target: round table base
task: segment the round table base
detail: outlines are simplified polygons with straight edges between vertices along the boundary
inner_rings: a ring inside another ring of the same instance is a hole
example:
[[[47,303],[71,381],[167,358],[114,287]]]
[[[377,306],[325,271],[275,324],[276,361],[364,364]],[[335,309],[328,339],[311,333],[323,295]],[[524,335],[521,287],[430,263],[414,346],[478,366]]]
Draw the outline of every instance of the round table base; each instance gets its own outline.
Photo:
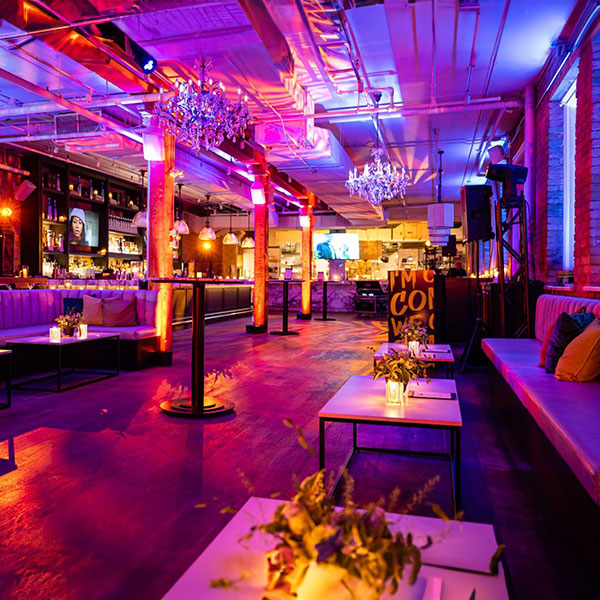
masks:
[[[192,418],[207,418],[222,415],[233,411],[234,405],[229,402],[223,402],[215,398],[205,397],[203,411],[194,411],[192,408],[191,398],[179,398],[165,401],[160,404],[161,410],[167,414],[183,417]]]
[[[290,335],[297,335],[300,333],[296,331],[289,331],[291,330],[285,331],[279,330],[277,331],[271,331],[270,333],[273,335],[287,336]]]
[[[335,318],[327,317],[318,317],[320,318],[315,318],[315,320],[320,321],[333,321],[337,320]]]

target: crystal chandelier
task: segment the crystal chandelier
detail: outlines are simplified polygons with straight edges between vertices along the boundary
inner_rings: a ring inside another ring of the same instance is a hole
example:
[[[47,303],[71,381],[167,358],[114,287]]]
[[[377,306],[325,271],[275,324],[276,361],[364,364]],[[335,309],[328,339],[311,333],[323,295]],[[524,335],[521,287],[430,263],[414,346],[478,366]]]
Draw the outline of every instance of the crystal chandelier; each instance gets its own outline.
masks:
[[[234,142],[241,137],[252,121],[247,102],[247,96],[242,97],[241,88],[237,89],[237,102],[232,102],[225,97],[225,85],[206,78],[207,64],[203,61],[201,67],[201,77],[199,81],[176,82],[174,95],[166,101],[156,103],[153,112],[159,127],[176,136],[178,140],[196,150],[203,148],[208,149],[220,146],[226,137]]]
[[[365,164],[362,175],[356,168],[349,172],[349,177],[345,185],[349,192],[350,196],[357,196],[368,201],[374,206],[380,206],[384,200],[390,200],[398,196],[404,198],[406,187],[409,181],[404,169],[400,172],[387,161],[382,161],[381,157],[384,153],[383,149],[379,147],[379,136],[378,115],[375,114],[375,125],[377,139],[375,148],[370,151],[374,162]]]

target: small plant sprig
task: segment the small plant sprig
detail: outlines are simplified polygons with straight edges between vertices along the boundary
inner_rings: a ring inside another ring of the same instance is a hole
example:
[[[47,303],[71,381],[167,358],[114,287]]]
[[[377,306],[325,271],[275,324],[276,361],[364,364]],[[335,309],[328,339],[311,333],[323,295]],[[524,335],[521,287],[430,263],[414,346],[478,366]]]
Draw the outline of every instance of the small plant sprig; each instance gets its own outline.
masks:
[[[372,372],[373,380],[384,378],[395,382],[407,384],[412,380],[423,378],[427,378],[427,370],[433,365],[423,361],[418,357],[407,351],[398,351],[393,348],[380,360],[376,361]]]
[[[55,320],[60,328],[64,330],[72,328],[77,328],[80,324],[82,320],[82,314],[78,312],[68,312],[64,315],[61,315],[57,318]]]
[[[422,325],[420,321],[415,319],[416,320],[406,320],[401,327],[401,334],[407,343],[413,341],[417,341],[423,344],[427,349],[428,335],[427,328]]]

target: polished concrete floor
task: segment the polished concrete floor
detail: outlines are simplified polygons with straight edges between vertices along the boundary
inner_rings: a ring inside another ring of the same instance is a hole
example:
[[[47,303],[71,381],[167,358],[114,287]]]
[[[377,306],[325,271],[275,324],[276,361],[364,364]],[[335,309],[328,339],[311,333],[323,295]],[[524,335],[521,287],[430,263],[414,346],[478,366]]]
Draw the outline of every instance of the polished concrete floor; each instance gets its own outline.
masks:
[[[372,362],[369,347],[385,341],[385,323],[346,317],[333,322],[292,322],[300,336],[245,335],[243,320],[212,324],[207,327],[207,366],[211,391],[236,403],[235,414],[206,423],[171,418],[159,412],[159,402],[188,385],[191,335],[189,331],[175,333],[174,366],[149,369],[60,394],[15,392],[12,409],[0,412],[0,599],[158,599],[167,591],[231,517],[229,509],[238,509],[250,495],[290,497],[293,478],[305,476],[318,468],[317,460],[300,446],[292,430],[282,424],[287,417],[301,427],[309,443],[318,448],[318,411],[351,374],[368,374]],[[463,492],[465,519],[493,523],[500,541],[507,545],[505,561],[515,599],[599,600],[598,575],[585,568],[539,486],[535,475],[489,398],[484,370],[457,377],[463,416]],[[450,471],[444,462],[370,454],[359,457],[352,467],[357,502],[374,500],[400,486],[403,505],[433,476],[441,479],[428,498],[450,511]],[[361,442],[415,448],[442,449],[447,442],[442,434],[375,428],[360,429]],[[330,424],[327,434],[328,469],[334,469],[349,447],[351,433],[346,425]],[[416,509],[420,514],[432,514],[426,502]],[[273,329],[281,317],[272,316]]]

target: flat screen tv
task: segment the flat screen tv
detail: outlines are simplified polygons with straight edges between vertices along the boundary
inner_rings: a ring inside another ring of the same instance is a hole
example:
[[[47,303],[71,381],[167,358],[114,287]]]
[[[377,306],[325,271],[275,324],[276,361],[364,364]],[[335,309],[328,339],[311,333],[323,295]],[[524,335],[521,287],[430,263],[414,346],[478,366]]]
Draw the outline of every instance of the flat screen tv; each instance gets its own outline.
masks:
[[[75,207],[71,207],[69,211],[69,243],[72,245],[90,247],[98,247],[99,243],[99,214],[94,212]]]
[[[320,259],[357,260],[360,258],[359,242],[359,237],[358,233],[315,233],[313,236],[313,253],[315,259]]]

